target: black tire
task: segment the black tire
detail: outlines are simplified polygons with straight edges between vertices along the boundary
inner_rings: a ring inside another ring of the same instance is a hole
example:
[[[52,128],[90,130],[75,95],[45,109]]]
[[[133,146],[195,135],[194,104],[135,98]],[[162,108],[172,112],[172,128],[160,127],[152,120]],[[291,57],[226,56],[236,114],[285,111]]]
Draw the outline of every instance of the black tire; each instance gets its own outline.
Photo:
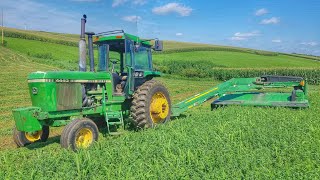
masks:
[[[44,142],[48,139],[49,135],[49,126],[42,126],[42,130],[41,132],[39,131],[37,135],[33,136],[28,134],[25,132],[17,130],[16,126],[15,128],[14,126],[13,133],[13,139],[17,146],[19,147],[23,147],[32,143],[39,142],[39,141]],[[34,139],[30,139],[30,136],[34,137],[32,138]]]
[[[131,114],[134,126],[138,129],[147,128],[152,128],[159,124],[167,122],[170,118],[171,114],[171,102],[170,98],[169,93],[164,85],[163,85],[157,81],[153,80],[148,80],[150,81],[147,81],[137,89],[133,97],[133,99],[131,109]],[[162,105],[162,107],[168,105],[166,112],[167,115],[156,122],[154,122],[151,111],[150,106],[151,108],[152,98],[156,93],[161,93],[165,98],[168,104]]]
[[[91,120],[86,118],[82,118],[84,119],[78,119],[74,120],[66,126],[63,130],[61,135],[60,140],[61,147],[65,148],[69,148],[75,151],[81,148],[87,148],[92,145],[93,142],[98,140],[98,137],[99,133],[97,125]],[[89,139],[84,139],[87,137]]]

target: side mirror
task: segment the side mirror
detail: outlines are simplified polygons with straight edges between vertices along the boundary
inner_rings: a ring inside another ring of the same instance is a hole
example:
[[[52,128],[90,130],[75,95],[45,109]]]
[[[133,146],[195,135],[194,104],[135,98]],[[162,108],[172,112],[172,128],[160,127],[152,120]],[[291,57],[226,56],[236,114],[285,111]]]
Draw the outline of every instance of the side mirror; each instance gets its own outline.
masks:
[[[161,41],[157,39],[156,41],[155,39],[154,50],[157,51],[163,51],[163,41]]]
[[[135,44],[134,47],[134,51],[137,52],[138,52],[139,48],[140,48],[140,44]]]

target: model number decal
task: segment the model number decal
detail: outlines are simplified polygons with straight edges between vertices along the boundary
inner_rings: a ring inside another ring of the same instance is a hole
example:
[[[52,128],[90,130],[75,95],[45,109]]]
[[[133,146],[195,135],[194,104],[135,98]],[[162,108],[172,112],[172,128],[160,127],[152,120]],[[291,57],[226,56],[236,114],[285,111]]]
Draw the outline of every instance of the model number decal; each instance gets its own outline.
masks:
[[[56,79],[55,82],[70,82],[70,80],[68,79]]]
[[[56,79],[55,82],[60,83],[70,83],[68,82],[73,83],[101,83],[112,82],[109,80],[78,80],[62,79]]]

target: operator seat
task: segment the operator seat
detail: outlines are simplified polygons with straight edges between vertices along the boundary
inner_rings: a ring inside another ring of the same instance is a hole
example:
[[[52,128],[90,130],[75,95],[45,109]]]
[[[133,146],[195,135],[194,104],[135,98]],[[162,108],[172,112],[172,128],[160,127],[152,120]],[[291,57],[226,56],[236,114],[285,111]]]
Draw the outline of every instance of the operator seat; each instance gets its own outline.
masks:
[[[121,79],[121,78],[118,73],[112,73],[113,80],[114,90],[116,87],[116,85],[120,83]]]
[[[127,76],[126,75],[122,76],[118,76],[120,75],[117,73],[112,73],[113,78],[114,92],[117,94],[122,94],[127,80]]]

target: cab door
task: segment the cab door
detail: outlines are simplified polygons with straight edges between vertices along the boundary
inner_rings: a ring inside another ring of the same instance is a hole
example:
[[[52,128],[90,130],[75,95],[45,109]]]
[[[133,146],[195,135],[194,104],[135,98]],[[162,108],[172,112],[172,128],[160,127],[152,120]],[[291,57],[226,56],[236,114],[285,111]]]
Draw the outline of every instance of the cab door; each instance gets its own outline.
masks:
[[[133,41],[129,39],[125,39],[125,65],[127,69],[128,74],[127,81],[125,88],[125,93],[128,95],[132,95],[134,92],[134,76],[133,78],[134,70],[134,43]]]

